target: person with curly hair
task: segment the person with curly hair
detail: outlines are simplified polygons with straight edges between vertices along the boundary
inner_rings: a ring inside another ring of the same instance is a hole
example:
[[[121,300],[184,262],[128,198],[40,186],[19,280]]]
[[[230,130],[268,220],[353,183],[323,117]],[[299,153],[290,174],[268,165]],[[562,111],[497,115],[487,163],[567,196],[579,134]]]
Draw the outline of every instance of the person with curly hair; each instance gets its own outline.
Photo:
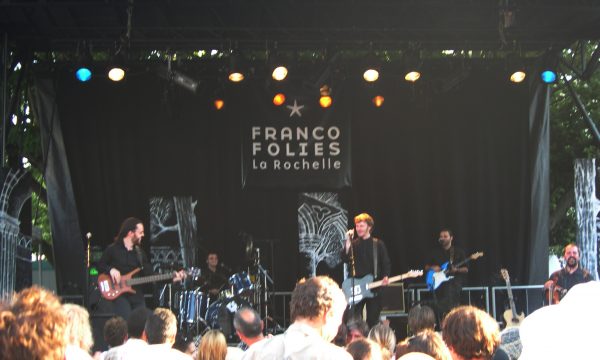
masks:
[[[64,360],[67,343],[66,330],[68,319],[57,296],[50,292],[37,286],[34,286],[23,290],[16,294],[10,303],[6,303],[0,307],[0,353],[3,358],[10,359]]]
[[[500,332],[497,322],[487,313],[473,306],[461,306],[450,311],[443,321],[442,329],[443,339],[450,350],[454,360],[486,359],[491,359],[500,344]]]
[[[331,343],[338,331],[346,306],[346,302],[344,294],[336,282],[325,276],[318,276],[303,280],[299,282],[292,293],[290,304],[291,318],[293,322],[284,333],[256,343],[249,348],[244,355],[243,359],[253,360],[258,359],[312,359],[316,360],[323,359],[348,359],[352,358],[345,350]]]

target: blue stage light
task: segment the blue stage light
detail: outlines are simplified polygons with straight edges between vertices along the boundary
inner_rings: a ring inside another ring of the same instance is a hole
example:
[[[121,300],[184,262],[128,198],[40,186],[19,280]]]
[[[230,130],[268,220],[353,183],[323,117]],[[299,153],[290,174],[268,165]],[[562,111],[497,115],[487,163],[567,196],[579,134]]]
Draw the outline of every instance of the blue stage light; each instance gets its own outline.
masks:
[[[85,82],[91,79],[92,75],[91,71],[87,68],[85,67],[80,67],[76,72],[76,77],[79,81],[84,82]]]
[[[545,70],[540,75],[543,82],[549,84],[555,82],[557,77],[555,72],[551,70]]]

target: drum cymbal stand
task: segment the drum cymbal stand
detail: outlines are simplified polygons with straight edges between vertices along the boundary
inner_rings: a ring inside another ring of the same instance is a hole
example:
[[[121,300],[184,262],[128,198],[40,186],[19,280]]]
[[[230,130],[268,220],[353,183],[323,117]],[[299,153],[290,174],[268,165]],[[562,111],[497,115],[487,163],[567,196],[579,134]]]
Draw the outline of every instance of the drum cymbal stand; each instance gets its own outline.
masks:
[[[260,249],[257,248],[257,262],[256,266],[258,274],[259,282],[262,282],[262,297],[259,296],[260,309],[262,313],[264,302],[264,312],[260,315],[265,321],[264,329],[268,329],[268,325],[267,323],[269,318],[268,311],[268,304],[269,299],[268,297],[269,289],[269,285],[273,286],[273,279],[269,275],[266,269],[264,269],[260,263]]]

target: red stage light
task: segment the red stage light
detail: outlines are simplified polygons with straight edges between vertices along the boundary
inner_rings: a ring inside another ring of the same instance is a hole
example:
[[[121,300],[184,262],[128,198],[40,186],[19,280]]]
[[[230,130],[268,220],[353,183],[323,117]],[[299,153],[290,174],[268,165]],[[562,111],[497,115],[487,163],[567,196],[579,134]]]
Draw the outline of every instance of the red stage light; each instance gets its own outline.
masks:
[[[383,105],[384,101],[385,100],[383,96],[379,95],[376,95],[372,100],[373,104],[377,107],[381,107]]]
[[[284,104],[286,99],[285,95],[282,93],[277,93],[273,98],[273,104],[276,106],[280,106]]]
[[[216,99],[215,101],[214,99],[214,105],[216,110],[220,110],[224,107],[225,103],[224,100],[220,99]]]

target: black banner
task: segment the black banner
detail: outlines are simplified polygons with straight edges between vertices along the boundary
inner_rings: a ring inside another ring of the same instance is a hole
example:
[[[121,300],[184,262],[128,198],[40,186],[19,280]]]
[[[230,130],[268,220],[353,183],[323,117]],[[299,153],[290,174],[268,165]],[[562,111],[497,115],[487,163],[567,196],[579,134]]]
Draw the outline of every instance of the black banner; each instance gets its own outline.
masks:
[[[288,95],[287,101],[282,106],[265,106],[259,115],[248,118],[242,130],[242,187],[289,188],[293,189],[304,188],[337,189],[351,185],[350,124],[349,112],[345,111],[334,102],[329,108],[321,108],[318,103],[318,97]]]

